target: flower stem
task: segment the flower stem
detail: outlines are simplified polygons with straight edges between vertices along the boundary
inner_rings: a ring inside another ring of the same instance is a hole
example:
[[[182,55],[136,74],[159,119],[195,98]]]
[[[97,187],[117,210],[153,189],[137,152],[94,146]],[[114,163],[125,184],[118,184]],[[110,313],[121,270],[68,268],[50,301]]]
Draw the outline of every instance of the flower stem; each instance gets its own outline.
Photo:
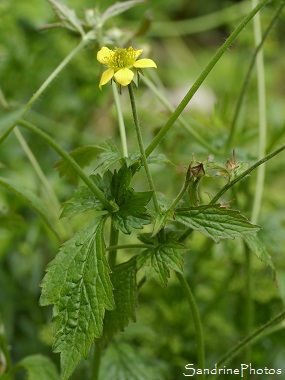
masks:
[[[244,339],[230,350],[217,362],[217,366],[218,368],[227,363],[232,359],[238,355],[242,349],[243,349],[249,344],[253,343],[254,340],[264,332],[264,331],[280,322],[285,319],[285,310],[281,311],[276,317],[273,318]]]
[[[91,380],[98,380],[99,378],[99,373],[101,358],[101,345],[100,341],[96,340],[95,339],[94,348],[93,360],[92,365]]]
[[[117,112],[119,127],[121,142],[122,146],[123,154],[124,157],[128,157],[128,151],[126,135],[125,126],[122,111],[120,102],[119,97],[118,90],[115,82],[113,80],[112,84],[113,94],[116,108]]]
[[[30,130],[41,137],[49,145],[56,151],[57,151],[59,155],[67,161],[73,169],[80,177],[95,195],[99,199],[102,204],[109,212],[113,212],[113,207],[110,203],[105,196],[92,180],[88,177],[82,169],[72,157],[67,153],[47,134],[34,125],[24,120],[19,120],[18,124]]]
[[[153,180],[150,172],[144,147],[141,132],[138,116],[136,106],[134,94],[132,86],[132,84],[129,84],[128,87],[131,105],[133,116],[134,123],[137,139],[141,155],[142,163],[143,163],[146,174],[148,181],[150,190],[153,191],[153,201],[155,209],[158,213],[159,207],[155,191],[155,188]]]
[[[65,67],[72,59],[77,53],[85,47],[89,40],[88,34],[86,34],[80,42],[65,58],[59,65],[50,75],[35,93],[24,107],[17,116],[17,118],[12,122],[4,133],[0,137],[0,144],[5,140],[15,127],[17,125],[18,119],[23,118],[28,112],[33,105],[47,88],[55,78]]]
[[[220,59],[236,38],[239,34],[251,20],[255,15],[269,0],[261,0],[255,8],[250,12],[247,15],[240,23],[231,34],[225,42],[217,51],[213,57],[199,76],[188,92],[165,124],[161,129],[147,148],[145,153],[147,157],[150,155],[174,124],[184,109],[195,94],[201,85],[210,73]]]
[[[197,351],[198,365],[201,369],[205,368],[205,359],[203,331],[202,324],[200,318],[199,312],[195,299],[191,290],[183,274],[176,272],[176,274],[184,291],[191,309],[197,336]],[[205,375],[204,374],[201,376],[201,380],[205,379]]]

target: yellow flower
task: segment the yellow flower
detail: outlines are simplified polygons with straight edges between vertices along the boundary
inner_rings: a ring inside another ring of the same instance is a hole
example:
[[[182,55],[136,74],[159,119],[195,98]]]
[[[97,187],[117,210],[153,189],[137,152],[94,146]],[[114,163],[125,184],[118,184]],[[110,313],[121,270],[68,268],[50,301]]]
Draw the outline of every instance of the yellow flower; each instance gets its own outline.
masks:
[[[132,69],[150,68],[151,67],[155,68],[157,67],[154,61],[146,58],[137,60],[143,51],[138,49],[133,49],[132,47],[126,48],[118,48],[111,50],[106,47],[102,47],[100,51],[97,54],[97,60],[108,68],[102,74],[99,86],[100,89],[114,77],[117,83],[123,86],[130,84],[134,77],[134,72]]]

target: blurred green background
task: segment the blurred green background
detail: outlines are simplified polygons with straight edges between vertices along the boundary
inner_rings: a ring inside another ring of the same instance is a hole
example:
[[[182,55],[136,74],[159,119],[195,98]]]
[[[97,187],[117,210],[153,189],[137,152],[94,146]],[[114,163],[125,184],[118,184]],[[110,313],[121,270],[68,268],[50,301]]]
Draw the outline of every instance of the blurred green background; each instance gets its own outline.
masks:
[[[162,142],[157,150],[166,154],[174,162],[174,167],[152,166],[157,189],[175,197],[183,182],[183,168],[188,165],[194,153],[197,160],[203,161],[214,152],[216,162],[225,162],[235,147],[238,160],[253,163],[258,159],[258,106],[255,71],[252,77],[243,104],[232,147],[225,149],[238,97],[254,48],[253,29],[251,23],[217,65],[183,115],[189,124],[213,149],[204,148],[185,128],[177,125]],[[251,1],[193,0],[157,0],[144,3],[107,22],[106,28],[119,28],[125,33],[138,30],[147,19],[150,24],[146,34],[132,41],[134,47],[143,47],[147,55],[157,62],[158,70],[147,74],[162,87],[167,98],[176,106],[218,48],[250,7]],[[41,353],[50,356],[58,364],[58,356],[51,353],[51,309],[39,307],[40,283],[47,264],[57,252],[58,245],[39,219],[23,201],[1,188],[0,195],[0,306],[12,358],[15,363],[27,355]],[[59,28],[41,31],[41,27],[56,21],[48,1],[30,0],[0,0],[0,131],[10,110],[25,104],[53,70],[80,40],[75,34]],[[207,363],[211,366],[233,345],[244,337],[246,324],[244,310],[246,294],[244,245],[238,240],[222,242],[217,245],[195,232],[188,241],[190,250],[185,257],[185,272],[195,295],[204,325]],[[101,143],[111,137],[120,146],[118,127],[111,88],[106,86],[100,91],[98,87],[101,69],[96,57],[98,47],[95,43],[82,51],[50,86],[28,114],[27,119],[46,131],[67,151],[83,145]],[[154,280],[143,286],[140,293],[137,321],[116,337],[117,342],[125,342],[145,368],[156,374],[155,379],[182,379],[183,366],[196,360],[195,332],[186,300],[175,278],[171,278],[167,289],[162,289]],[[256,328],[283,308],[285,297],[285,242],[284,157],[282,153],[267,164],[266,180],[259,223],[262,227],[260,235],[277,268],[278,288],[272,278],[272,272],[254,257],[252,261],[252,278]],[[285,121],[284,47],[283,40],[285,26],[283,14],[264,45],[266,76],[268,129],[267,140],[268,153],[284,143]],[[15,136],[11,134],[0,147],[1,176],[15,179],[45,200],[46,194]],[[23,130],[24,136],[61,202],[65,202],[77,187],[67,179],[60,177],[54,166],[59,157],[37,137]],[[284,324],[254,345],[251,363],[256,367],[282,368],[285,372]],[[136,93],[144,138],[147,144],[170,115],[143,84]],[[232,194],[227,195],[223,200],[233,200],[232,207],[237,208],[250,217],[257,177],[254,173],[250,178],[240,183]],[[97,7],[102,12],[114,1],[70,0],[65,3],[82,15],[84,9]],[[126,90],[121,97],[130,150],[137,151]],[[201,185],[201,199],[206,203],[225,181],[206,178]],[[275,13],[277,2],[273,1],[262,10],[262,24],[264,30]],[[84,361],[71,379],[82,379],[88,370]],[[101,372],[106,375],[113,358],[107,351]],[[145,188],[144,178],[137,178],[135,184],[136,188]],[[244,358],[242,353],[232,364],[232,368],[243,362]],[[86,170],[94,173],[94,162]],[[128,237],[122,236],[121,243],[129,242]],[[124,259],[130,257],[129,251],[122,254]],[[134,233],[130,241],[137,241]]]

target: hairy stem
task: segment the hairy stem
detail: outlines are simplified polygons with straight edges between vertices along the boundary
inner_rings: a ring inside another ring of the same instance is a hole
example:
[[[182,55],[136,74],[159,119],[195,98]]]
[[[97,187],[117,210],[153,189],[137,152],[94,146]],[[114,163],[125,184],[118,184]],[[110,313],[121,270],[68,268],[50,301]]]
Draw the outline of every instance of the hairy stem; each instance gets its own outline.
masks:
[[[92,180],[88,177],[82,169],[72,157],[67,153],[47,134],[34,125],[24,120],[19,120],[18,124],[28,129],[39,136],[59,154],[63,158],[68,162],[73,169],[80,177],[100,201],[102,204],[109,212],[113,212],[113,207],[110,203],[105,196]]]
[[[132,110],[135,129],[136,134],[140,152],[143,165],[145,170],[149,185],[150,190],[153,191],[153,201],[155,209],[158,213],[159,207],[156,195],[154,183],[152,177],[147,161],[147,159],[143,143],[142,135],[137,112],[135,100],[134,93],[132,86],[132,82],[128,86],[131,105]]]
[[[255,15],[269,0],[261,0],[258,4],[240,23],[235,29],[225,42],[217,51],[213,57],[199,76],[188,92],[165,124],[158,133],[153,140],[149,145],[146,150],[146,156],[149,156],[173,126],[179,116],[207,77],[220,59],[236,38],[239,34],[251,20]]]
[[[176,272],[176,274],[184,291],[188,301],[192,314],[194,322],[197,338],[197,351],[198,365],[201,369],[205,368],[205,356],[204,343],[202,323],[201,322],[198,308],[195,299],[191,290],[183,274]],[[201,380],[205,379],[205,375],[201,375]]]
[[[99,373],[101,358],[101,345],[100,341],[96,340],[95,339],[94,347],[94,351],[92,365],[92,370],[90,380],[98,380],[99,378]]]
[[[109,248],[108,261],[111,269],[116,265],[117,249],[116,247],[118,242],[119,234],[119,230],[116,230],[111,224],[110,236],[109,243],[110,247]],[[110,248],[111,246],[112,248],[111,250]]]

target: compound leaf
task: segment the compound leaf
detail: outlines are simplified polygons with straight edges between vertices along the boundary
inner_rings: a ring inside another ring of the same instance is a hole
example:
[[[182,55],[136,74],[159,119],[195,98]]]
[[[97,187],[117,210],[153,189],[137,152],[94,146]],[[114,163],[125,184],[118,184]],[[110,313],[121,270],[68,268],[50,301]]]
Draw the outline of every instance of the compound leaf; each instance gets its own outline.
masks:
[[[104,23],[109,19],[124,12],[140,3],[144,2],[146,0],[129,0],[131,1],[117,2],[109,7],[102,15],[101,18],[101,22]]]
[[[162,244],[158,245],[153,248],[149,248],[142,252],[137,258],[138,265],[138,269],[143,267],[145,271],[148,278],[155,278],[163,287],[167,287],[167,282],[170,275],[170,269],[182,273],[183,264],[183,260],[181,254],[185,252],[185,247],[183,244],[173,241],[169,241]]]
[[[46,274],[42,283],[42,293],[40,301],[42,305],[54,304],[54,352],[61,352],[62,379],[66,380],[71,374],[82,357],[86,357],[94,338],[99,338],[102,334],[105,309],[110,310],[114,309],[114,303],[108,265],[105,255],[105,248],[103,230],[106,217],[101,217],[91,222],[69,240],[62,245],[59,252],[53,261],[48,265]]]
[[[42,355],[33,355],[26,357],[17,364],[27,370],[28,380],[58,380],[60,378],[55,365],[50,359]]]
[[[81,21],[80,20],[77,16],[74,10],[70,8],[64,4],[59,2],[55,0],[48,0],[52,7],[54,11],[55,15],[61,22],[63,27],[65,27],[70,30],[78,32],[83,36],[84,35],[84,31],[81,25]]]
[[[250,223],[249,220],[238,211],[224,208],[219,205],[206,205],[202,206],[185,208],[179,208],[175,210],[175,220],[211,238],[216,242],[218,242],[222,239],[240,237],[245,237],[249,233],[253,233],[259,230],[259,226]]]
[[[136,316],[135,312],[137,305],[137,295],[136,272],[137,274],[136,260],[132,259],[129,261],[119,265],[114,269],[111,278],[114,289],[115,309],[111,311],[106,311],[104,322],[104,334],[110,338],[119,331],[123,331],[126,326],[128,325],[130,320],[136,322]]]

